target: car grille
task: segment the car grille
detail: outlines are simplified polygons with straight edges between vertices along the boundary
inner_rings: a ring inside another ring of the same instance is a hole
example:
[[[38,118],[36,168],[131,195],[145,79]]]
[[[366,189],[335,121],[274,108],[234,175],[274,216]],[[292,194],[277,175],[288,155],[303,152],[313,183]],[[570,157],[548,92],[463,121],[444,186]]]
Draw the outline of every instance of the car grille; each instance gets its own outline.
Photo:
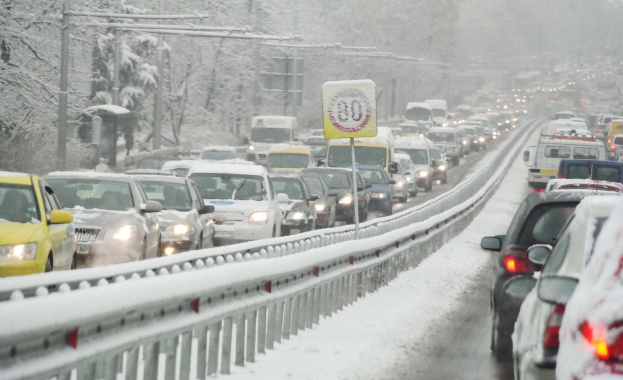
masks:
[[[76,240],[79,242],[92,241],[96,240],[101,230],[100,228],[86,228],[78,227],[80,228],[75,228],[76,234]]]

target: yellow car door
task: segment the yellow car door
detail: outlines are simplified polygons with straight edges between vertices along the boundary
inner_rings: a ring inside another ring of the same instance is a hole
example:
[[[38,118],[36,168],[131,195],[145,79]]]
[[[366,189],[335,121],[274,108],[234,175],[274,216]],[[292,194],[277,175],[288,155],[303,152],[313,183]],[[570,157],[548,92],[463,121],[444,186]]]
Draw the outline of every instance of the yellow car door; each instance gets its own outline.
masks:
[[[76,249],[75,232],[72,223],[66,223],[54,224],[50,223],[51,219],[51,212],[54,210],[61,210],[61,206],[53,193],[52,189],[47,185],[43,179],[39,179],[37,188],[46,217],[47,234],[53,256],[53,264],[54,270],[67,270],[72,268],[73,260]]]

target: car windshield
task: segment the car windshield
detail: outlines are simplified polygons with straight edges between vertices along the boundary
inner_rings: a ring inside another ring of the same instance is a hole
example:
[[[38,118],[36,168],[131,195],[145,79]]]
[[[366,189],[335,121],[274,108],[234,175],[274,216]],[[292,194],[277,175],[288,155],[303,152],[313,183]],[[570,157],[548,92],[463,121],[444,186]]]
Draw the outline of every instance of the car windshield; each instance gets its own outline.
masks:
[[[441,151],[435,149],[431,149],[430,152],[431,159],[436,160],[441,160],[443,157]]]
[[[444,109],[440,109],[434,108],[432,109],[433,117],[441,117],[445,118],[446,116],[446,112]]]
[[[208,151],[203,151],[200,156],[201,159],[206,160],[213,160],[217,161],[222,160],[235,159],[237,158],[235,152],[231,151],[223,150],[206,150]]]
[[[251,129],[251,141],[258,143],[285,143],[291,141],[290,130],[286,128],[257,127]]]
[[[350,180],[352,173],[350,173],[326,170],[318,171],[318,172],[326,184],[330,189],[350,189],[351,187]]]
[[[450,132],[430,132],[427,134],[427,138],[434,142],[454,142],[456,141],[455,134]]]
[[[406,134],[411,135],[415,135],[424,134],[425,132],[425,128],[420,126],[414,125],[401,125],[401,127],[405,133]]]
[[[17,185],[0,183],[0,222],[33,223],[40,223],[41,221],[33,187],[25,185]]]
[[[46,181],[54,191],[60,203],[64,207],[74,209],[97,209],[113,211],[125,211],[133,209],[135,207],[130,186],[128,182],[83,178],[51,178]]]
[[[426,149],[415,149],[399,148],[395,148],[396,153],[405,153],[409,155],[413,163],[417,165],[428,165],[428,154]]]
[[[371,184],[384,184],[388,183],[387,178],[383,170],[379,169],[359,169],[360,174],[365,182]]]
[[[271,180],[276,193],[283,193],[287,194],[290,200],[305,200],[305,194],[302,183],[296,179],[276,178],[272,178]]]
[[[324,195],[324,188],[322,184],[322,180],[318,178],[312,177],[302,177],[302,178],[306,185],[312,195],[317,195],[321,196]]]
[[[431,116],[432,114],[431,110],[425,108],[415,107],[414,108],[410,108],[406,110],[405,115],[405,120],[420,121],[430,121]]]
[[[185,183],[174,183],[162,181],[146,180],[139,180],[149,200],[157,201],[161,204],[163,209],[169,209],[181,211],[190,211],[192,208],[192,200],[190,196],[189,189]]]
[[[190,178],[197,184],[202,196],[205,200],[213,199],[220,200],[248,200],[261,201],[267,199],[267,191],[264,185],[264,179],[260,176],[239,174],[219,173],[191,173]]]
[[[359,165],[371,165],[385,167],[387,162],[387,148],[382,147],[355,146],[355,153],[356,163]],[[328,151],[328,166],[333,167],[352,167],[351,152],[350,146],[329,146]]]
[[[304,168],[308,167],[310,163],[310,159],[308,154],[290,153],[270,153],[268,156],[267,163],[270,168]]]

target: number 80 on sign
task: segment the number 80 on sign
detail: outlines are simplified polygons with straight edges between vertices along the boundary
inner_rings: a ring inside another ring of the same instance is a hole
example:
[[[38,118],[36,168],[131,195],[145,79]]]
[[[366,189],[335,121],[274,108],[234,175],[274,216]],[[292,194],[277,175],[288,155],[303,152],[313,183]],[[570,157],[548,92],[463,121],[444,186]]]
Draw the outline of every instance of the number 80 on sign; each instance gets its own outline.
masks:
[[[377,135],[376,124],[375,83],[370,80],[359,80],[357,81],[348,81],[326,82],[323,86],[323,106],[324,134],[326,138],[340,138],[373,137]]]

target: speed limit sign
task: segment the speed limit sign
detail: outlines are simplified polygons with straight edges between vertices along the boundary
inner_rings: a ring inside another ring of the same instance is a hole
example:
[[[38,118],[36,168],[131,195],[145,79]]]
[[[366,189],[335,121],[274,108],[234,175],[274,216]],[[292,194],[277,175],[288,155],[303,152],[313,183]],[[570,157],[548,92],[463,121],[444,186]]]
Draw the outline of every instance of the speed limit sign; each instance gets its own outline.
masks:
[[[373,137],[377,135],[375,91],[375,83],[370,80],[356,80],[354,81],[333,81],[324,83],[322,88],[323,104],[324,136],[329,139],[338,138]]]

